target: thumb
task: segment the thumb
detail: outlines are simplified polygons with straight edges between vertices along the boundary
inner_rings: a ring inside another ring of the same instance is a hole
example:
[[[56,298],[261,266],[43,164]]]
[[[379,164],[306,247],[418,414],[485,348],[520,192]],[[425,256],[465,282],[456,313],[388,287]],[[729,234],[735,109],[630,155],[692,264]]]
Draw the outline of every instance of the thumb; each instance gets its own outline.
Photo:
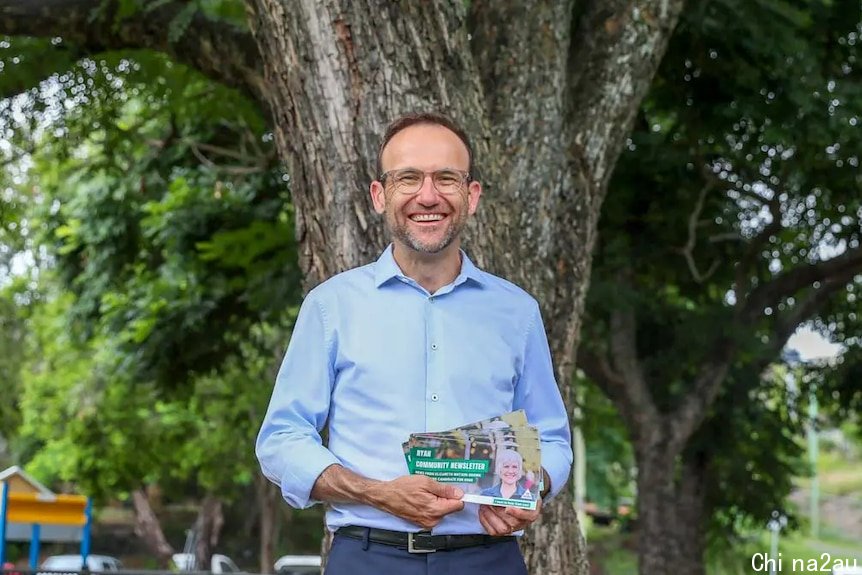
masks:
[[[428,491],[439,497],[450,499],[461,499],[464,494],[462,490],[452,485],[444,484],[434,481],[428,484]]]

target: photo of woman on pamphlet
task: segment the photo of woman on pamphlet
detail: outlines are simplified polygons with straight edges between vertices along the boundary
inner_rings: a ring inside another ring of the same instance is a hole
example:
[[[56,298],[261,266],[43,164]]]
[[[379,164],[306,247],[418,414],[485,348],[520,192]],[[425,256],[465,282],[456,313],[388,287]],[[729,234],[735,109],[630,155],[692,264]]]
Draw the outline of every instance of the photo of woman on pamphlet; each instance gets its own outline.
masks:
[[[495,461],[495,470],[496,484],[481,491],[481,495],[499,498],[533,500],[535,496],[521,479],[525,476],[523,465],[523,458],[517,451],[510,449],[500,449],[497,454]]]

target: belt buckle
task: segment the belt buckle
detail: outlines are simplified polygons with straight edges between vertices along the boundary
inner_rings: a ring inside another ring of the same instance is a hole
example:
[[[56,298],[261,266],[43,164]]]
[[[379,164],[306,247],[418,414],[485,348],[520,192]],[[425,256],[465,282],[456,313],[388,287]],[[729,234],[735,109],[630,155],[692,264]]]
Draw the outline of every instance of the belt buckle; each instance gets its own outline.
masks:
[[[408,552],[415,554],[432,553],[438,551],[432,548],[428,548],[424,549],[416,547],[416,535],[424,535],[430,537],[431,533],[427,531],[422,531],[418,532],[408,532]]]

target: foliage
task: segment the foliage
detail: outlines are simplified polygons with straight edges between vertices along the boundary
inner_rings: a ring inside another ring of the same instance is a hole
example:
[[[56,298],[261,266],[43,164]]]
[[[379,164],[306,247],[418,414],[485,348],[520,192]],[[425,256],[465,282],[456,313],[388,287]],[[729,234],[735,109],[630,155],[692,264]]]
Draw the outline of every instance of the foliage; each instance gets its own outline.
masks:
[[[586,493],[589,501],[596,504],[601,509],[614,512],[623,501],[633,497],[634,467],[634,456],[626,432],[626,428],[613,405],[589,379],[577,374],[574,384],[582,396],[579,400],[581,416],[577,422],[583,433],[586,452]]]
[[[19,173],[6,194],[34,236],[14,249],[21,255],[40,249],[45,256],[34,262],[41,298],[30,319],[21,390],[22,423],[16,445],[20,457],[42,479],[71,481],[99,499],[117,497],[146,483],[159,483],[170,498],[212,492],[229,499],[252,480],[252,442],[267,401],[278,354],[299,298],[299,279],[285,179],[275,161],[273,144],[256,109],[238,95],[154,54],[106,54],[95,60],[85,59],[42,83],[42,89],[5,101],[10,135],[8,155]]]
[[[862,149],[860,78],[856,45],[862,31],[859,3],[846,1],[801,3],[718,1],[692,3],[680,23],[614,177],[601,222],[582,346],[607,355],[614,329],[610,318],[621,310],[635,313],[637,356],[656,407],[667,416],[691,393],[695,379],[728,342],[735,355],[709,419],[690,442],[684,456],[709,461],[709,507],[719,534],[750,524],[762,525],[790,489],[789,474],[798,469],[800,419],[805,395],[760,372],[769,362],[776,361],[787,337],[800,321],[811,319],[817,328],[849,346],[848,358],[858,353],[856,296],[862,277],[850,275],[801,285],[751,313],[745,307],[758,287],[858,247],[862,233],[862,181],[857,150]],[[823,302],[819,293],[831,293]]]

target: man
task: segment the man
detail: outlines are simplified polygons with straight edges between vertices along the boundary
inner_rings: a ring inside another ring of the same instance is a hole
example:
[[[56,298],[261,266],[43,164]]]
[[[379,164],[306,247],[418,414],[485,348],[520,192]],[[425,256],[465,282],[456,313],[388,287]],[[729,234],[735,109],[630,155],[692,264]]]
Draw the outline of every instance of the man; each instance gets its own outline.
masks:
[[[535,511],[463,503],[461,489],[409,474],[400,445],[413,432],[443,430],[522,408],[541,433],[544,498],[559,493],[569,476],[572,458],[567,415],[554,378],[547,341],[536,301],[513,284],[478,269],[460,249],[461,231],[478,206],[483,187],[472,177],[472,147],[464,131],[447,117],[433,113],[402,116],[388,127],[378,155],[378,178],[369,186],[374,210],[384,216],[393,241],[376,262],[335,276],[311,291],[302,305],[255,448],[265,476],[280,486],[286,502],[299,509],[323,501],[331,504],[326,523],[335,534],[326,574],[526,573],[515,536],[540,516],[541,502]],[[322,446],[320,431],[328,420],[329,446]]]

